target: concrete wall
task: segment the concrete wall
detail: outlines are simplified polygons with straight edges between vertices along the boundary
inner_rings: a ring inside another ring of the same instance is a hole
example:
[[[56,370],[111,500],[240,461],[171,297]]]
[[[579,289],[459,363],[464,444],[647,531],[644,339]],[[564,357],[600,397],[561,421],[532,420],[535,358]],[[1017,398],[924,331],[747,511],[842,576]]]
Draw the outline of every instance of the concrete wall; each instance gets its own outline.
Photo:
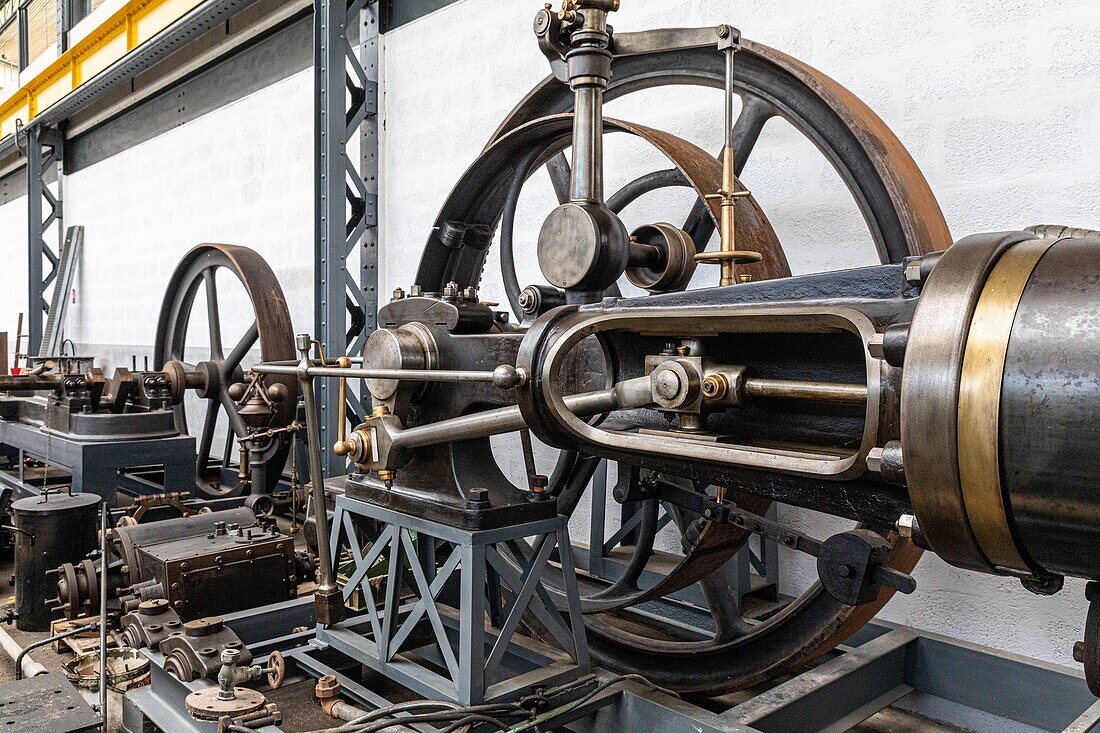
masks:
[[[747,0],[733,5],[705,0],[659,3],[628,0],[614,21],[619,30],[735,22],[747,37],[775,46],[820,68],[869,103],[910,149],[937,194],[956,238],[975,231],[1021,227],[1041,221],[1096,227],[1100,203],[1100,47],[1100,6],[1088,0],[1036,3],[996,0],[890,3]],[[65,181],[67,220],[88,227],[70,328],[72,338],[116,362],[149,350],[164,284],[179,257],[196,242],[225,241],[254,246],[270,260],[282,282],[299,329],[311,329],[312,288],[311,77],[307,71],[72,175]],[[539,3],[465,0],[387,35],[384,44],[383,230],[382,292],[408,285],[440,202],[510,108],[547,72],[528,28]],[[1066,664],[1086,612],[1079,583],[1052,599],[1035,599],[1013,583],[952,570],[933,557],[918,568],[918,593],[892,602],[884,614],[890,619]],[[768,127],[743,177],[769,214],[798,273],[874,262],[874,252],[847,190],[810,144],[781,122]],[[711,150],[719,148],[721,96],[713,91],[671,89],[613,103],[608,114],[670,130]],[[25,307],[25,201],[0,206],[0,230],[7,268],[0,294],[0,324],[14,331],[15,313]],[[516,253],[523,258],[520,282],[540,281],[533,259],[535,234],[552,201],[549,186],[534,180],[521,202]],[[632,140],[615,138],[609,145],[609,190],[660,164],[659,158]],[[651,197],[625,212],[628,225],[682,216],[688,202],[682,194]],[[485,294],[503,300],[495,257],[486,268]],[[783,586],[792,590],[807,580],[805,563],[790,562]],[[800,515],[791,519],[818,528],[822,521]]]

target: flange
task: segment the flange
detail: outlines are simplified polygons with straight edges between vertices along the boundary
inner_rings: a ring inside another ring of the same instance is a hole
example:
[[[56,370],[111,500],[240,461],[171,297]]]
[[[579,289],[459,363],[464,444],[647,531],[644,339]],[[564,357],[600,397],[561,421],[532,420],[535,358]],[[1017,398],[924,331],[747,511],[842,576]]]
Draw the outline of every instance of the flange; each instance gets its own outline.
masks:
[[[232,699],[224,699],[220,697],[221,691],[219,687],[212,687],[189,694],[185,700],[185,708],[190,715],[197,720],[208,721],[216,721],[223,716],[240,716],[262,709],[267,703],[266,697],[260,692],[242,687],[234,687]]]

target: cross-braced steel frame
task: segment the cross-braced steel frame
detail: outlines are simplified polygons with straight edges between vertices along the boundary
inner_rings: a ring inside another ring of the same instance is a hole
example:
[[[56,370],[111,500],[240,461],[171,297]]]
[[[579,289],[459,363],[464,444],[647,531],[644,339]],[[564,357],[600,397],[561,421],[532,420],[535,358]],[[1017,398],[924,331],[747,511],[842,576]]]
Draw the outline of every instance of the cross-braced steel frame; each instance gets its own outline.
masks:
[[[58,233],[63,232],[62,182],[65,136],[56,128],[34,126],[25,131],[28,191],[28,233],[29,243],[28,288],[29,304],[27,321],[28,331],[27,354],[38,355],[43,336],[44,315],[50,311],[46,293],[58,277],[59,255],[46,240],[55,226]],[[52,192],[46,182],[46,175],[56,166],[57,193]]]
[[[316,116],[316,288],[315,331],[326,355],[359,354],[376,324],[377,302],[378,66],[379,12],[377,0],[323,0],[314,4],[314,29]],[[346,473],[346,461],[330,451],[338,429],[339,395],[336,383],[321,379],[318,388],[321,444],[323,448],[326,476]],[[360,398],[350,388],[347,392],[348,420],[356,421],[364,414]],[[351,147],[358,135],[359,162],[352,157]]]
[[[338,567],[345,546],[353,557],[343,592],[345,601],[358,592],[363,594],[365,613],[356,619],[316,630],[318,640],[427,698],[442,699],[466,705],[511,699],[537,688],[547,688],[572,681],[588,671],[589,658],[565,516],[485,531],[468,530],[403,514],[341,495],[336,501],[330,550]],[[522,618],[529,612],[563,652],[537,643],[517,632]],[[565,600],[561,614],[544,583],[549,572],[558,573]],[[366,528],[381,526],[381,532],[367,547],[360,544]],[[386,573],[381,592],[376,593],[376,579],[370,574],[375,570]],[[413,632],[422,627],[430,628],[433,640],[427,643]],[[458,588],[458,601],[442,599],[448,588]],[[530,541],[531,551],[526,558],[516,544]],[[550,570],[553,557],[560,559],[560,570]],[[437,561],[437,553],[447,552],[446,560]],[[423,657],[432,660],[433,667],[419,662]]]

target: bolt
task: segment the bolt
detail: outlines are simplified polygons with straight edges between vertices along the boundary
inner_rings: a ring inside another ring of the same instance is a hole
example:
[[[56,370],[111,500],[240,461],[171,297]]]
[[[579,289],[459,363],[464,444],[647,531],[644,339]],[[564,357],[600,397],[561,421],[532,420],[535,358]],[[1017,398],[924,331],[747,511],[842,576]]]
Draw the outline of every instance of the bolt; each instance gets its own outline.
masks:
[[[466,288],[462,291],[462,295],[463,299],[474,302],[478,302],[478,290],[474,287],[471,286]]]
[[[479,509],[488,508],[490,505],[489,491],[485,489],[474,489],[469,492],[467,503],[467,507],[473,509]]]
[[[443,298],[457,298],[459,291],[458,284],[453,281],[446,283],[443,292]]]
[[[725,38],[729,37],[730,33],[730,27],[726,25],[720,25],[717,30],[717,34],[719,38]]]
[[[839,576],[843,578],[847,578],[851,576],[852,572],[852,568],[848,565],[841,565],[837,571]]]
[[[422,297],[423,293],[423,288],[419,285],[415,284],[410,287],[409,294],[410,297]]]
[[[392,299],[396,302],[405,298],[405,292],[400,288],[398,288],[393,291]]]

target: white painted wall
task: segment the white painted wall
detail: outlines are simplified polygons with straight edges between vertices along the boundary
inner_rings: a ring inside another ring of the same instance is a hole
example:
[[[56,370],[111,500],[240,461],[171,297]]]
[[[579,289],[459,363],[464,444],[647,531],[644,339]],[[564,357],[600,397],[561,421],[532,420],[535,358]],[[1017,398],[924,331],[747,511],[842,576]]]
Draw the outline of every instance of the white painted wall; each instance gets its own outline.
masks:
[[[703,0],[662,3],[627,0],[614,23],[621,30],[734,22],[748,36],[800,57],[850,88],[882,116],[912,152],[937,194],[956,238],[971,232],[1020,227],[1041,221],[1086,226],[1100,225],[1100,17],[1100,6],[1090,0],[873,3],[858,0],[725,3]],[[282,281],[299,329],[311,329],[312,289],[311,75],[297,75],[66,179],[67,221],[87,226],[86,248],[77,282],[78,302],[71,317],[71,336],[117,362],[150,347],[163,287],[176,261],[190,246],[206,240],[252,245],[269,259]],[[388,35],[384,42],[382,292],[409,284],[437,207],[509,109],[547,72],[529,29],[538,2],[463,0]],[[1085,615],[1080,583],[1051,600],[1029,596],[1015,583],[952,570],[931,556],[920,564],[918,593],[892,602],[884,616],[893,620],[1066,664]],[[798,273],[873,262],[873,250],[844,188],[811,146],[781,123],[769,126],[744,176],[771,218]],[[611,104],[608,114],[667,129],[711,149],[718,149],[721,99],[717,92],[666,90]],[[0,288],[0,324],[14,331],[15,314],[25,307],[25,201],[0,206],[0,232],[7,273]],[[549,186],[539,179],[522,199],[517,253],[529,252],[520,282],[540,280],[533,258],[535,234],[551,203]],[[609,190],[660,163],[655,156],[629,140],[611,140]],[[684,196],[654,196],[625,213],[628,225],[683,215]],[[487,268],[485,295],[502,300],[495,258]],[[804,581],[804,566],[793,562],[784,582],[789,589]]]

